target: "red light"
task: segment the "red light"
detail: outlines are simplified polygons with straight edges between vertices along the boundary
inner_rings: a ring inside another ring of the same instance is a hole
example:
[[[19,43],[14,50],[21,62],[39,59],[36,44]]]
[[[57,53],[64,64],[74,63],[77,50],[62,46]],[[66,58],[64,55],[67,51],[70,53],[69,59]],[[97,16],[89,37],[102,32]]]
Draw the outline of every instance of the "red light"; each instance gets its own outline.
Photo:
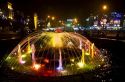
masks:
[[[41,65],[39,64],[33,64],[33,69],[35,70],[39,70],[41,67]]]
[[[44,60],[45,63],[49,63],[49,60],[48,59],[44,59]]]
[[[62,30],[61,28],[57,28],[56,27],[55,32],[59,33],[63,31]]]

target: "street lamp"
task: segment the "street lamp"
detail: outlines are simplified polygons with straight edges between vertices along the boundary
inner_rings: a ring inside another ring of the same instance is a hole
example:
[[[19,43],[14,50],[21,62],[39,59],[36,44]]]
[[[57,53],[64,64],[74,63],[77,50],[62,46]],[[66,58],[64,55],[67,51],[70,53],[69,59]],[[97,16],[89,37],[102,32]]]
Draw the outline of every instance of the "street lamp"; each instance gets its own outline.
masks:
[[[106,26],[104,25],[106,25],[106,21],[108,20],[105,19],[106,13],[108,11],[106,11],[108,8],[106,4],[102,5],[102,7],[104,16],[103,23],[103,30],[105,28],[106,30]]]
[[[103,10],[107,10],[107,5],[103,5],[102,8]]]

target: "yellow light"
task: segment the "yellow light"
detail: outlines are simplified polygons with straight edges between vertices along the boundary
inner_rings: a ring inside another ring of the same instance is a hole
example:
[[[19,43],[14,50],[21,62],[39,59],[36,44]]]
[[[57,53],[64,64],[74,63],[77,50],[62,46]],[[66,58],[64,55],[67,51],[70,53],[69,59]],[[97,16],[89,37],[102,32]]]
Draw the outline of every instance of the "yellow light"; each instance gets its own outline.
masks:
[[[55,17],[52,17],[52,20],[55,20]]]
[[[9,12],[9,17],[8,18],[12,20],[13,18],[12,12]]]
[[[11,67],[12,70],[14,70],[14,67]]]
[[[104,59],[102,59],[102,62],[104,62]]]
[[[35,31],[37,29],[38,17],[36,13],[34,15],[34,21]]]
[[[28,53],[31,53],[32,51],[32,50],[28,48]]]
[[[30,38],[28,36],[28,46],[27,47],[28,53],[31,53],[32,52],[30,44]]]
[[[103,5],[103,10],[106,10],[107,9],[107,5]]]
[[[68,71],[67,70],[64,70],[60,71],[63,75],[67,74]]]
[[[78,22],[77,18],[75,18],[74,21],[76,24]]]
[[[13,14],[12,9],[13,11],[12,5],[9,1],[8,3],[9,14],[8,18],[12,20],[13,18]]]
[[[61,20],[58,22],[61,23]]]
[[[91,51],[90,53],[91,49],[91,44],[89,42],[89,54],[91,54]]]
[[[92,43],[91,50],[92,59],[94,56],[94,43]]]
[[[53,47],[62,47],[63,45],[61,38],[63,36],[59,33],[60,34],[53,34],[52,37],[52,43]]]
[[[75,59],[71,59],[71,60],[73,63]]]
[[[87,51],[85,54],[86,55],[90,55]]]
[[[48,17],[49,18],[50,18],[49,14]]]
[[[19,59],[18,57],[20,65],[21,64],[23,64],[27,61],[23,61],[22,59],[21,46],[19,43],[18,48],[18,55]]]
[[[8,4],[8,9],[12,10],[13,8],[12,9],[12,5],[9,1]]]
[[[11,59],[11,57],[7,57],[7,59]]]
[[[50,21],[49,23],[48,21],[47,27],[51,27]]]
[[[81,68],[85,67],[84,66],[84,64],[82,62],[78,62],[77,65]]]
[[[85,60],[84,55],[85,55],[85,51],[86,50],[82,49],[82,54],[81,61],[84,65],[85,64]]]
[[[82,50],[82,54],[81,61],[76,64],[81,68],[83,68],[84,64],[85,66],[85,62],[84,58],[85,52],[83,48]]]
[[[18,52],[19,62],[22,61],[22,60],[21,53],[22,55],[21,50],[21,45],[19,43],[18,48]]]
[[[39,70],[41,66],[40,64],[34,64],[33,66],[34,70]]]
[[[24,54],[20,57],[25,58],[26,56],[26,54]]]

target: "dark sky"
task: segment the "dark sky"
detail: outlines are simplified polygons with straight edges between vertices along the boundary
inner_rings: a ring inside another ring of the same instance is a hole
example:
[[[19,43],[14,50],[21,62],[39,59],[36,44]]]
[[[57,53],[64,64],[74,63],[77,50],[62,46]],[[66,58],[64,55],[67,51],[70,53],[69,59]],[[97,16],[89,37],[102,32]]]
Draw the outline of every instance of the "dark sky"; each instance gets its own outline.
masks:
[[[40,14],[41,16],[48,15],[54,15],[60,17],[86,17],[90,15],[90,13],[100,13],[102,12],[101,7],[101,5],[106,4],[109,6],[109,10],[107,11],[116,11],[125,12],[125,0],[8,0],[10,1],[14,4],[14,8],[24,12],[25,14],[29,14],[30,15],[34,13],[32,12],[37,12],[39,16]],[[1,0],[3,1],[5,0]]]

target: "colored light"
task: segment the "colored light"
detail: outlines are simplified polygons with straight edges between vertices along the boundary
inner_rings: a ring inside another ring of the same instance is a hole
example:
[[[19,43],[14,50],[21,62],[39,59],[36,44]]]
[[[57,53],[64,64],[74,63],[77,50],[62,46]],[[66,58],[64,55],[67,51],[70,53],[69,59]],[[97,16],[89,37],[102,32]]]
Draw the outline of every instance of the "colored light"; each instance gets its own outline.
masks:
[[[55,17],[52,17],[52,20],[55,20]]]
[[[61,73],[62,74],[64,75],[67,74],[68,71],[66,70],[62,70]]]
[[[27,52],[30,53],[32,52],[30,45],[30,37],[28,37],[28,43],[27,48]]]
[[[38,17],[36,13],[34,15],[34,21],[35,31],[37,28],[37,24],[38,26],[37,22],[38,24]]]
[[[24,54],[20,57],[25,58],[26,56],[26,54]]]
[[[11,67],[12,70],[14,70],[14,67]]]
[[[49,60],[48,59],[44,59],[44,60],[45,63],[49,63]]]
[[[78,22],[77,18],[75,18],[74,21],[76,24]]]
[[[35,63],[36,61],[35,56],[35,52],[36,50],[34,44],[31,45],[32,55],[32,63]]]
[[[51,27],[50,21],[49,23],[48,21],[47,27]]]
[[[81,44],[79,44],[79,48],[82,49],[82,42],[81,39],[79,43]]]
[[[74,60],[76,59],[71,59],[72,62],[76,61]]]
[[[63,70],[63,67],[59,66],[61,67],[57,67],[58,72],[59,71]]]
[[[25,61],[20,61],[21,64],[25,64],[27,62]]]
[[[101,66],[105,64],[107,60],[108,59],[103,58],[104,55],[89,41],[83,36],[80,35],[76,33],[66,32],[56,33],[58,32],[41,32],[43,33],[34,34],[30,36],[29,36],[21,42],[19,44],[9,55],[6,60],[8,67],[12,70],[11,68],[14,67],[14,69],[13,70],[18,72],[21,73],[32,74],[35,76],[45,76],[43,75],[50,76],[65,76],[77,74],[82,73],[96,69],[98,66],[99,65]],[[27,50],[29,47],[30,53],[27,53]],[[90,49],[90,55],[89,52],[89,47]],[[93,59],[92,56],[92,51],[93,53]]]
[[[49,14],[48,17],[49,18],[50,18]]]
[[[60,34],[55,34],[57,35],[52,35],[52,41],[51,39],[53,47],[57,47],[58,48],[63,46],[62,40],[61,39],[62,35]]]
[[[7,59],[11,59],[11,57],[7,57]]]
[[[84,64],[82,62],[78,62],[77,65],[81,68],[85,67],[84,66]]]
[[[71,27],[71,24],[66,24],[67,27]]]
[[[107,5],[103,5],[103,10],[106,10],[107,9]]]
[[[13,14],[12,9],[13,11],[12,5],[9,1],[8,3],[9,14],[8,18],[11,19],[13,19]]]
[[[85,54],[86,55],[90,55],[87,51]]]
[[[35,70],[39,70],[41,67],[41,65],[39,64],[34,64],[33,67]]]
[[[21,47],[22,46],[18,45],[18,52],[19,62],[20,64],[24,64],[26,62],[22,60],[22,58]]]
[[[82,54],[81,61],[84,65],[85,63],[85,59],[84,54],[85,56],[85,51],[86,50],[82,49]]]
[[[8,9],[12,10],[13,8],[12,9],[12,5],[9,1],[8,4]]]
[[[92,59],[94,56],[94,43],[92,43],[91,50]]]

